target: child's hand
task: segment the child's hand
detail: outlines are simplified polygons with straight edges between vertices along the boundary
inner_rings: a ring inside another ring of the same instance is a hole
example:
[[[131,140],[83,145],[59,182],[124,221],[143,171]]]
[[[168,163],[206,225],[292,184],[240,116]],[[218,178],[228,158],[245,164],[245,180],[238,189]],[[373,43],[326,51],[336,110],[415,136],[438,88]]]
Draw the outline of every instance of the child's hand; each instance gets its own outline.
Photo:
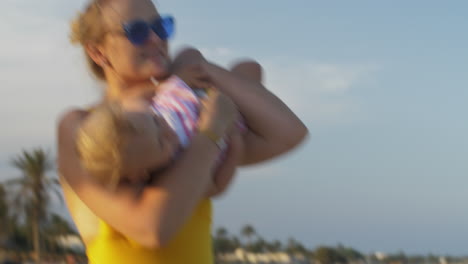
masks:
[[[182,65],[176,69],[172,72],[185,82],[190,88],[195,89],[208,89],[212,87],[212,83],[208,74],[204,70],[202,65],[198,64],[185,64],[187,65]]]

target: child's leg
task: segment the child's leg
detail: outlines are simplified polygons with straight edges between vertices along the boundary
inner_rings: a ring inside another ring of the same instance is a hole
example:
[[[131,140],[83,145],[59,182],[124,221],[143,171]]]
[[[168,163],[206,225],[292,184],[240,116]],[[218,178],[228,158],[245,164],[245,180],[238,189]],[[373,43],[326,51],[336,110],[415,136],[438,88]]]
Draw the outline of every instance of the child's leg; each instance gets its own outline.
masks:
[[[263,72],[262,68],[260,64],[252,60],[248,60],[250,61],[242,61],[238,63],[237,63],[231,68],[231,72],[235,73],[245,78],[255,81],[259,82],[263,82]]]

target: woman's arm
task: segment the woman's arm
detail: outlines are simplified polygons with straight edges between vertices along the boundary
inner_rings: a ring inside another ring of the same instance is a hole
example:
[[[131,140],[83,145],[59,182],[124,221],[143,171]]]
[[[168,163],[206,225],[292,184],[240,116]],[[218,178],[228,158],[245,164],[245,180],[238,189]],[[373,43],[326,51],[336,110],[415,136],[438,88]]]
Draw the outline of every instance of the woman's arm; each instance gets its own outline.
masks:
[[[158,176],[158,180],[155,186],[147,186],[140,195],[136,196],[132,188],[121,187],[112,192],[95,183],[81,165],[75,147],[75,135],[81,121],[86,117],[86,113],[82,111],[70,111],[60,120],[58,128],[58,164],[60,174],[85,204],[100,218],[120,232],[143,246],[155,248],[165,246],[185,222],[206,192],[212,177],[211,173],[218,150],[217,146],[207,137],[201,134],[194,136],[192,143],[169,169]],[[225,117],[227,112],[236,110],[222,99],[213,103],[211,109],[202,121],[201,129],[213,130],[219,133],[225,131],[230,125]],[[217,114],[222,111],[213,111],[220,108],[224,111],[224,116]]]

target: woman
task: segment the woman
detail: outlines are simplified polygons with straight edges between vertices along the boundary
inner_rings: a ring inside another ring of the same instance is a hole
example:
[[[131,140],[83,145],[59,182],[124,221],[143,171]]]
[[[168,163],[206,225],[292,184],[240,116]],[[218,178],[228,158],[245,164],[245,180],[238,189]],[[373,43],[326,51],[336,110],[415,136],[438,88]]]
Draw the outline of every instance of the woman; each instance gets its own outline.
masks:
[[[195,135],[190,146],[170,168],[158,174],[157,181],[147,187],[137,196],[125,186],[119,187],[117,191],[111,192],[94,183],[80,164],[75,148],[76,130],[89,112],[84,110],[73,110],[64,114],[59,123],[58,132],[58,163],[67,204],[86,245],[89,259],[93,263],[213,263],[210,236],[211,203],[205,194],[211,190],[212,175],[211,169],[214,165],[218,150],[214,140],[202,132]],[[129,30],[136,24],[150,28],[148,24],[159,16],[151,0],[94,0],[74,25],[74,40],[83,46],[92,69],[96,76],[106,82],[107,86],[103,100],[122,100],[154,89],[151,78],[162,80],[170,75],[170,63],[166,38],[152,31],[138,43],[133,40]],[[211,80],[225,94],[230,97],[245,118],[249,131],[241,136],[233,132],[229,154],[220,170],[234,172],[236,166],[257,163],[279,155],[293,148],[305,137],[307,130],[300,120],[285,105],[258,82],[260,76],[244,66],[236,68],[233,73],[207,62],[197,51],[189,50],[184,52],[175,66],[189,65]],[[236,111],[235,106],[221,96],[211,98],[202,115],[203,123],[199,124],[199,130],[221,136],[227,133],[232,124],[226,123],[224,117]],[[230,179],[226,179],[220,188],[224,189]]]

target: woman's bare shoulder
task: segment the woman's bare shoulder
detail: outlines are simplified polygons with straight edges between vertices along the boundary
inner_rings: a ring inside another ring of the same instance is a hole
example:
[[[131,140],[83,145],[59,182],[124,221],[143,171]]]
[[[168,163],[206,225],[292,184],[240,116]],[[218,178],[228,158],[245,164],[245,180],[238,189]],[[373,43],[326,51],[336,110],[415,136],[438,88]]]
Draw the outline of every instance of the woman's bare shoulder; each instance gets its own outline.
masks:
[[[58,130],[59,134],[69,130],[69,129],[77,126],[89,113],[89,109],[76,108],[72,108],[65,111],[59,116],[58,121]]]
[[[89,109],[77,108],[70,108],[62,113],[59,117],[59,124],[66,122],[69,122],[79,120],[86,116],[89,112]]]

